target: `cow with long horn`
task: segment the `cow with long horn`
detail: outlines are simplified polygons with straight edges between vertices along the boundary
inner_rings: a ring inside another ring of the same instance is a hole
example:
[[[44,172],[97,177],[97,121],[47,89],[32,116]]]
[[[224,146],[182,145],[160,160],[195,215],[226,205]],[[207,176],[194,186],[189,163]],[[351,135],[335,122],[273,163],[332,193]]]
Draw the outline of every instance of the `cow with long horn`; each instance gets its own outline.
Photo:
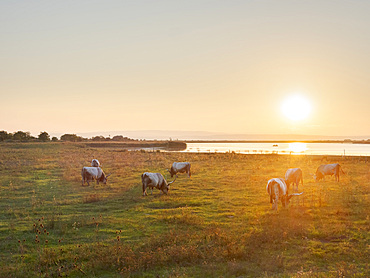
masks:
[[[83,187],[86,181],[89,187],[89,185],[90,180],[91,181],[96,180],[96,183],[99,184],[99,182],[103,182],[101,183],[105,184],[107,183],[107,179],[111,174],[106,175],[100,167],[83,167],[81,171],[82,181],[82,185]]]
[[[170,184],[171,184],[176,180],[177,176],[177,174],[172,182],[167,182],[163,176],[163,175],[159,173],[154,173],[146,172],[141,175],[142,184],[143,196],[146,196],[147,194],[146,190],[147,188],[151,188],[153,194],[153,189],[154,187],[160,190],[165,194],[167,194],[170,188]]]
[[[177,173],[187,173],[187,174],[189,178],[191,177],[191,173],[190,170],[191,164],[188,162],[173,162],[173,163],[170,169],[168,170],[167,168],[167,170],[170,174],[172,178],[174,176],[172,175],[177,175]]]
[[[341,164],[335,163],[333,164],[320,165],[317,169],[316,172],[315,176],[314,174],[313,176],[316,182],[322,180],[320,179],[324,179],[325,181],[325,176],[328,175],[332,176],[333,174],[335,178],[335,180],[339,182],[339,177],[340,173],[345,174],[340,165]]]
[[[298,196],[302,194],[303,194],[303,192],[299,193],[288,194],[288,189],[284,179],[280,178],[273,178],[268,181],[266,189],[270,197],[270,203],[272,204],[272,208],[276,211],[278,210],[278,201],[281,200],[283,207],[287,206],[289,204],[290,200],[293,196]]]

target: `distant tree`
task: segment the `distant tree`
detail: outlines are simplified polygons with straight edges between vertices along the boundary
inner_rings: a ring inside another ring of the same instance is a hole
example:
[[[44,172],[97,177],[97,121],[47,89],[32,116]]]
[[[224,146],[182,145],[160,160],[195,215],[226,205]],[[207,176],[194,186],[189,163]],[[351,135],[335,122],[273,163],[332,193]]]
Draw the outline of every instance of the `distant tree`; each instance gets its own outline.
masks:
[[[61,136],[60,140],[65,141],[79,142],[85,140],[83,137],[78,136],[75,134],[65,134]]]
[[[115,141],[124,141],[124,137],[121,135],[115,135],[117,136],[113,136],[112,140]]]
[[[56,137],[52,137],[52,139],[50,139],[54,142],[58,141],[58,138]]]
[[[30,132],[17,131],[17,132],[13,134],[13,140],[20,141],[27,141],[33,138],[30,134]]]
[[[47,132],[43,131],[45,132],[40,132],[40,134],[38,136],[38,140],[43,141],[43,142],[50,141],[50,136]]]
[[[122,135],[118,135],[114,136],[111,140],[116,141],[133,141],[135,140],[127,137],[123,137]]]
[[[107,139],[105,137],[101,136],[96,136],[91,139],[93,141],[104,141]]]
[[[7,140],[12,139],[12,134],[7,133],[7,131],[3,131],[5,130],[1,131],[0,132],[0,141],[4,141]]]

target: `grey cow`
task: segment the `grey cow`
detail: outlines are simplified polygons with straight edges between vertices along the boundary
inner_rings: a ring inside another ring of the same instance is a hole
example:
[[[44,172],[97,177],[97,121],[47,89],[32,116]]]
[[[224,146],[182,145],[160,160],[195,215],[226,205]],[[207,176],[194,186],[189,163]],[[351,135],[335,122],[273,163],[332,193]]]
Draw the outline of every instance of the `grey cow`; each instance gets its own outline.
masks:
[[[345,174],[341,167],[338,163],[333,163],[335,164],[331,164],[321,165],[317,168],[316,173],[313,177],[314,177],[315,181],[320,181],[321,179],[325,179],[325,175],[334,175],[335,179],[335,180],[339,182],[339,175],[340,173]]]
[[[143,196],[146,196],[147,194],[146,190],[147,188],[151,188],[153,194],[153,189],[154,187],[160,190],[165,194],[167,194],[169,189],[170,189],[169,185],[171,184],[177,179],[177,175],[173,181],[168,183],[165,179],[162,174],[158,173],[157,173],[146,172],[141,175],[142,184]]]
[[[294,184],[295,186],[296,191],[298,191],[298,186],[301,181],[303,187],[303,179],[302,170],[299,168],[291,168],[287,170],[285,174],[285,181],[288,189],[288,191],[291,183],[293,186],[293,191],[294,189]]]
[[[100,167],[100,163],[97,159],[93,159],[91,162],[91,166],[94,167]]]
[[[299,193],[288,194],[287,186],[284,179],[280,178],[273,178],[269,180],[267,184],[266,189],[270,197],[270,203],[272,204],[272,208],[276,211],[278,210],[278,201],[281,200],[283,207],[287,206],[289,204],[290,200],[293,196],[298,196],[302,194],[303,194],[303,192]]]
[[[168,170],[171,175],[172,178],[174,176],[172,175],[177,175],[177,173],[187,173],[189,178],[191,175],[190,169],[191,165],[189,162],[173,162],[173,163],[170,170]]]
[[[111,174],[106,175],[100,167],[83,167],[81,171],[82,181],[82,185],[83,187],[86,181],[89,187],[89,185],[90,180],[91,181],[96,180],[96,183],[99,184],[99,182],[103,182],[101,183],[105,184],[107,183],[107,179]]]

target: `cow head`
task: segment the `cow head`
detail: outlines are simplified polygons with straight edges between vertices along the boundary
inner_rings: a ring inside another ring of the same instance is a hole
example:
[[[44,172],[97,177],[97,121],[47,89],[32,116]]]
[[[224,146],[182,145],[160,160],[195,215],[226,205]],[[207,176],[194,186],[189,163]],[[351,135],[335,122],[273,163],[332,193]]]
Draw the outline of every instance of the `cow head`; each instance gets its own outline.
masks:
[[[108,179],[108,177],[112,174],[105,175],[103,172],[99,180],[101,182],[104,184],[106,184]]]
[[[170,173],[171,177],[174,177],[172,176],[176,174],[177,173],[173,170],[172,166],[170,170],[168,169],[166,170]]]
[[[163,193],[167,195],[169,190],[169,187],[167,186],[163,186],[161,189]]]
[[[175,179],[172,181],[168,183],[166,181],[164,186],[162,186],[161,190],[166,194],[167,194],[170,188],[170,184],[171,184],[176,180],[177,176],[178,175],[175,175]]]
[[[290,200],[293,196],[298,196],[303,194],[303,192],[299,193],[293,193],[286,196],[285,196],[284,200],[282,199],[283,206],[285,206],[289,204]]]
[[[317,171],[319,172],[316,172],[316,174],[312,174],[310,175],[314,178],[315,182],[317,182],[323,179],[324,177],[324,176],[321,172]]]

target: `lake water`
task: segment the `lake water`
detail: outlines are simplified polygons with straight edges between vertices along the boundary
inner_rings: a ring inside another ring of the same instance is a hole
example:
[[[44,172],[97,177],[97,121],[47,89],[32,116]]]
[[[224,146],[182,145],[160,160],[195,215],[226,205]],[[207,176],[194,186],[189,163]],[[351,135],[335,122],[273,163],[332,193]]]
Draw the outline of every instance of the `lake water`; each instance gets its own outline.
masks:
[[[334,155],[357,156],[370,156],[370,144],[333,143],[260,143],[235,143],[230,142],[226,143],[187,143],[187,148],[182,152],[205,153],[221,153],[232,152],[246,154],[264,154],[269,153],[305,155]]]

